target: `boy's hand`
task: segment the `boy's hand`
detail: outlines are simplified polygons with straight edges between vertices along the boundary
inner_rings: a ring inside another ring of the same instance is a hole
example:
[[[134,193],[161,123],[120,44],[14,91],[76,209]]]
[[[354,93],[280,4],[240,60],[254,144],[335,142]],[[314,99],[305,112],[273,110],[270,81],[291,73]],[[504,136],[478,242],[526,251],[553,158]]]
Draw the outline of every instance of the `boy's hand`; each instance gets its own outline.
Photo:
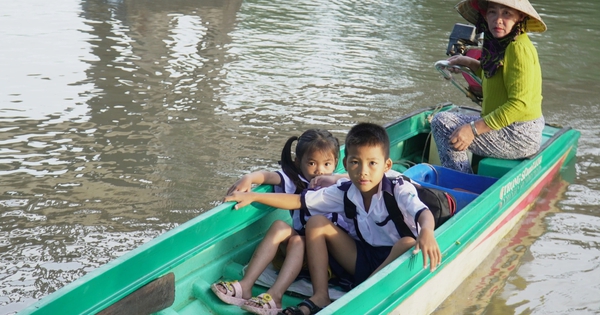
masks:
[[[438,245],[434,235],[434,230],[430,228],[422,228],[417,238],[417,243],[413,252],[417,254],[420,249],[422,252],[424,261],[423,268],[427,268],[428,257],[430,264],[430,270],[431,272],[435,271],[437,267],[441,264],[441,252]]]
[[[233,191],[233,192],[224,198],[224,202],[228,202],[233,201],[238,203],[234,206],[235,211],[253,202],[255,193],[249,192],[245,192]]]

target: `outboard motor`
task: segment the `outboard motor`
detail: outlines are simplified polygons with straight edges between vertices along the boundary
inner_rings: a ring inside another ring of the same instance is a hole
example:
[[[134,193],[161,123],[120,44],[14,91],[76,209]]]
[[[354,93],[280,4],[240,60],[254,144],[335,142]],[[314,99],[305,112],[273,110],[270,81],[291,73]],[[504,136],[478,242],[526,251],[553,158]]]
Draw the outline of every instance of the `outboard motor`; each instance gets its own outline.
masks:
[[[475,26],[458,23],[456,23],[449,37],[449,41],[446,53],[448,56],[459,55],[457,54],[465,55],[467,51],[467,46],[477,46],[478,44],[476,37],[476,30]]]

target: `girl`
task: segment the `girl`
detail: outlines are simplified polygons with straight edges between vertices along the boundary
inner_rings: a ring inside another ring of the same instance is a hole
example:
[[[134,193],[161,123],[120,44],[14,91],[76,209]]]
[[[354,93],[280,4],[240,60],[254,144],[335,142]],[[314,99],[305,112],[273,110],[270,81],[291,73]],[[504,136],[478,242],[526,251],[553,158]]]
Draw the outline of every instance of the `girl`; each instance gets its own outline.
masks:
[[[241,306],[245,310],[257,314],[277,314],[281,309],[281,300],[284,293],[299,274],[303,266],[305,249],[304,236],[304,226],[310,214],[299,210],[291,210],[293,226],[278,220],[271,225],[264,238],[258,246],[251,259],[243,278],[239,281],[228,282],[220,281],[211,286],[212,291],[225,303]],[[254,184],[270,184],[275,186],[275,192],[294,193],[298,194],[308,187],[309,182],[316,176],[332,174],[337,165],[339,156],[339,140],[326,130],[310,129],[305,132],[299,137],[290,137],[282,150],[281,161],[282,170],[274,172],[264,171],[258,171],[245,175],[228,190],[228,195],[236,191],[249,192]],[[251,289],[257,279],[272,261],[276,265],[279,257],[285,257],[279,267],[280,271],[274,284],[267,292],[251,298]],[[328,218],[347,231],[345,223],[342,219],[338,220],[336,215],[328,214]],[[292,143],[297,140],[294,160],[292,157]]]

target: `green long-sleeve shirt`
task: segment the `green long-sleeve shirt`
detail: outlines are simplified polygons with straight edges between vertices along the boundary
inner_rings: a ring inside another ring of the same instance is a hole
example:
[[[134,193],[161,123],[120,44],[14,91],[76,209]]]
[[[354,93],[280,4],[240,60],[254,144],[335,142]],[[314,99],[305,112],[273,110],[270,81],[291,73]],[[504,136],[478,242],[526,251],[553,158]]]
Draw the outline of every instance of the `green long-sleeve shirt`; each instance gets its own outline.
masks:
[[[516,122],[533,120],[542,116],[542,76],[537,51],[526,33],[522,33],[505,49],[504,64],[491,78],[483,78],[482,86],[483,90],[482,116],[487,125],[495,131]]]

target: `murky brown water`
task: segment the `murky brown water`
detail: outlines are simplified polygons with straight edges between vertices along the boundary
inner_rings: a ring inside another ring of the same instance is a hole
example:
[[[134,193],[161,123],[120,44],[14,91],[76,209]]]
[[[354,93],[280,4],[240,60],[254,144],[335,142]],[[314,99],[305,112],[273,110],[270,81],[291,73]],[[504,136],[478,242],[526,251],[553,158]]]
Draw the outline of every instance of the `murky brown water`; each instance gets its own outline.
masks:
[[[443,81],[431,65],[444,57],[449,32],[455,22],[463,22],[452,8],[455,1],[239,1],[233,0],[117,1],[58,1],[23,0],[3,3],[0,12],[0,271],[0,314],[12,314],[90,271],[216,205],[229,185],[242,174],[258,169],[276,167],[280,149],[287,138],[313,126],[330,129],[343,140],[345,132],[357,121],[387,122],[416,109],[446,101],[471,105],[454,87]],[[574,126],[582,132],[577,159],[561,179],[557,179],[520,227],[440,309],[439,314],[600,314],[600,235],[600,153],[596,144],[600,130],[599,93],[598,89],[600,62],[600,5],[594,0],[567,2],[540,0],[534,4],[550,28],[547,33],[531,36],[538,47],[544,75],[544,112],[548,121]]]

